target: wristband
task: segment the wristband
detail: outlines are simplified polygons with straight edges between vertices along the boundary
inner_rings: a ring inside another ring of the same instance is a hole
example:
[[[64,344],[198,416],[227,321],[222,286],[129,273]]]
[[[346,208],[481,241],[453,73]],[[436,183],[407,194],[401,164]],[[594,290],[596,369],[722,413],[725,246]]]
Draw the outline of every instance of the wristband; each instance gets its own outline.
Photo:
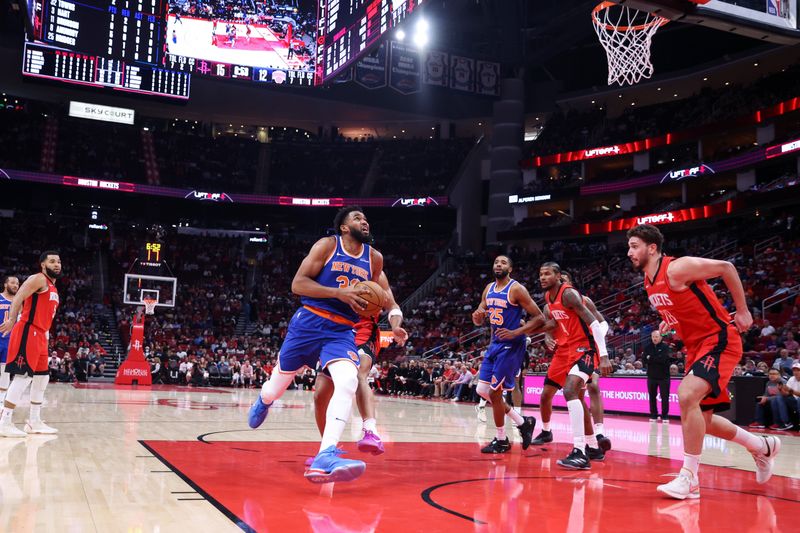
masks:
[[[394,317],[398,317],[403,318],[403,314],[401,309],[399,308],[394,308],[389,311],[388,315],[388,319],[390,320]]]

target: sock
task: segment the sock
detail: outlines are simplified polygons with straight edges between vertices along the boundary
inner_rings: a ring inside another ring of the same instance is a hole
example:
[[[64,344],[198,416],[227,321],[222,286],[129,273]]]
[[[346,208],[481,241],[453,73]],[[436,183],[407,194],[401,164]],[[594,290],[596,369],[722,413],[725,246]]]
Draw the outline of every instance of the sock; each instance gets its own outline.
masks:
[[[757,436],[739,427],[736,427],[736,433],[732,440],[732,441],[745,447],[748,451],[755,452],[764,452],[764,446],[765,442],[763,438]]]
[[[41,422],[41,410],[42,404],[37,404],[31,403],[30,409],[29,422],[33,424],[33,423],[37,423]]]
[[[594,424],[595,435],[604,435],[604,424],[602,423],[596,423],[598,424]]]
[[[0,416],[0,424],[4,425],[8,424],[12,424],[13,409],[4,407]]]
[[[364,419],[363,422],[363,428],[365,431],[369,431],[375,434],[377,434],[377,427],[376,419],[374,418],[370,418],[368,419]]]
[[[550,431],[550,423],[549,421],[547,422],[543,422],[542,425],[542,430],[545,431]]]
[[[524,419],[523,418],[518,412],[513,409],[512,409],[505,415],[509,418],[514,422],[514,424],[518,426],[523,424],[524,423]]]
[[[574,446],[583,452],[587,441],[586,440],[584,434],[584,420],[583,403],[579,400],[569,400],[567,404],[574,441]]]
[[[481,408],[485,408],[487,401],[485,398],[481,398],[478,404],[479,407]]]
[[[498,427],[496,433],[496,438],[501,441],[506,439],[506,432],[505,427]]]
[[[593,434],[585,436],[586,444],[591,448],[598,448],[598,444],[596,436],[597,435],[593,433]]]
[[[320,452],[332,446],[337,445],[351,415],[352,404],[358,385],[358,369],[348,361],[335,361],[327,366],[334,384],[334,392],[329,403],[326,414],[326,426],[320,444]]]
[[[693,455],[684,453],[684,462],[682,467],[681,472],[688,471],[691,475],[692,479],[697,479],[699,466],[700,462],[700,455]]]

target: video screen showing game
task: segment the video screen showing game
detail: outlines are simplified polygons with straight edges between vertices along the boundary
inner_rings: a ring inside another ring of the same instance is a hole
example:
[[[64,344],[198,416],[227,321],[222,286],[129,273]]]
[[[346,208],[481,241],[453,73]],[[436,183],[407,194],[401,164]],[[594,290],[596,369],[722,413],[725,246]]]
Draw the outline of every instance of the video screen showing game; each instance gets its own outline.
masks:
[[[314,72],[316,19],[316,0],[238,1],[226,0],[169,0],[168,5],[166,36],[166,49],[168,54],[236,66],[294,71]]]

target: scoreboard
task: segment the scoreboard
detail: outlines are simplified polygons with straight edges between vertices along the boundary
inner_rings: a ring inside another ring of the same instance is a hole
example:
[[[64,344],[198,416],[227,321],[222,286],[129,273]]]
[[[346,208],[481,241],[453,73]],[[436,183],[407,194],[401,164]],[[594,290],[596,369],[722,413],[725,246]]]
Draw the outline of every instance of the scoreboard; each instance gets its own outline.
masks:
[[[316,84],[326,83],[365,54],[368,50],[383,34],[403,20],[422,4],[424,0],[318,0],[318,26],[316,72]]]
[[[118,59],[61,49],[42,44],[27,42],[24,47],[23,74],[28,76],[116,90],[144,94],[148,94],[183,99],[189,99],[190,81],[190,74],[163,69],[151,65],[128,62]]]
[[[33,42],[27,41],[24,47],[22,75],[102,88],[188,100],[190,91],[190,74],[162,67],[164,40],[164,19],[167,7],[165,0],[36,0],[30,9]]]
[[[79,2],[67,0],[48,0],[43,14],[43,40],[69,49],[123,60],[154,64],[158,62],[161,45],[164,7],[163,0],[83,0]]]

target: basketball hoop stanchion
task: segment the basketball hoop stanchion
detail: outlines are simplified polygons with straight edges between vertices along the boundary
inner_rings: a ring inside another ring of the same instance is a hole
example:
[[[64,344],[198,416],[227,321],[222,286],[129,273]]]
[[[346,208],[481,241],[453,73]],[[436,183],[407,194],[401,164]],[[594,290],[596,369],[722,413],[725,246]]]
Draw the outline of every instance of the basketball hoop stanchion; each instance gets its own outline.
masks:
[[[638,83],[643,78],[648,79],[653,75],[654,69],[650,58],[652,39],[658,29],[670,21],[665,18],[645,11],[641,11],[604,0],[592,10],[592,18],[594,29],[607,55],[608,65],[608,84],[631,85]]]
[[[134,313],[131,331],[131,335],[127,359],[119,366],[115,379],[115,384],[131,385],[135,383],[139,385],[144,385],[151,386],[152,380],[150,366],[144,356],[143,349],[143,338],[145,319],[145,315],[152,315],[158,300],[147,298],[143,300],[144,308],[144,313],[139,309]]]

